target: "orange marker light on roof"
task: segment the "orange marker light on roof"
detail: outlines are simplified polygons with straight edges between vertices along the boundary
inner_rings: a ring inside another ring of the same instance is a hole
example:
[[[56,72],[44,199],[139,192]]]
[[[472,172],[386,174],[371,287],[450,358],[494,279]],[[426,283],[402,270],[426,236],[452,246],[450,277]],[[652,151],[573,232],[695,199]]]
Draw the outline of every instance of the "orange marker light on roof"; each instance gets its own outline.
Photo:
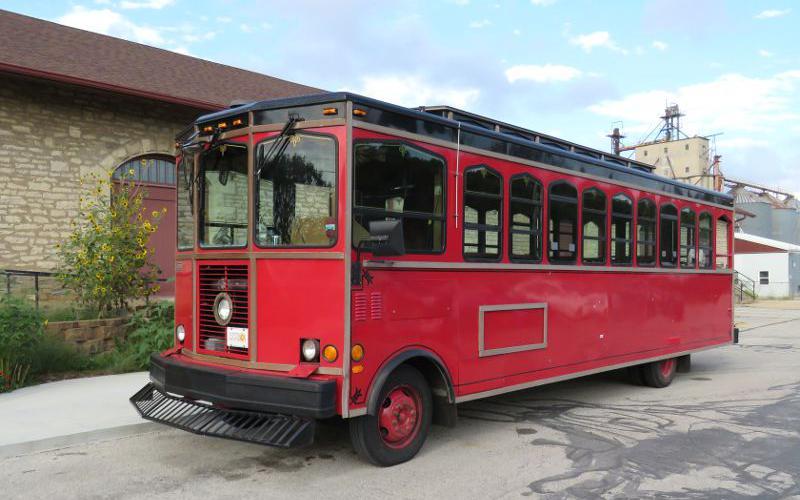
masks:
[[[216,126],[220,129],[223,129],[227,128],[227,123],[225,122],[221,122]]]
[[[206,126],[203,128],[203,132],[213,132],[213,127],[211,126]]]
[[[334,115],[338,114],[338,109],[336,108],[324,108],[323,111],[323,115]]]
[[[232,126],[237,126],[242,125],[243,122],[242,119],[236,119],[232,121]]]
[[[367,112],[365,110],[359,109],[355,109],[354,108],[353,113],[355,116],[366,116]]]

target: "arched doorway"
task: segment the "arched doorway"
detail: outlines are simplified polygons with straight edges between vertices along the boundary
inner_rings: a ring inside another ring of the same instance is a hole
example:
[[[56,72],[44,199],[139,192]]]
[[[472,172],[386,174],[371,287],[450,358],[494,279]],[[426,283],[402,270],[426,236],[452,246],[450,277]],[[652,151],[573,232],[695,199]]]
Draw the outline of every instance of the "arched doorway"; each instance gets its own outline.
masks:
[[[151,262],[162,270],[159,296],[174,296],[176,225],[175,205],[176,201],[176,170],[174,157],[160,154],[148,154],[129,159],[116,168],[111,178],[116,182],[125,174],[131,171],[133,180],[145,187],[146,191],[144,205],[146,212],[159,211],[166,207],[166,213],[161,220],[157,231],[151,235],[150,245],[156,250]]]

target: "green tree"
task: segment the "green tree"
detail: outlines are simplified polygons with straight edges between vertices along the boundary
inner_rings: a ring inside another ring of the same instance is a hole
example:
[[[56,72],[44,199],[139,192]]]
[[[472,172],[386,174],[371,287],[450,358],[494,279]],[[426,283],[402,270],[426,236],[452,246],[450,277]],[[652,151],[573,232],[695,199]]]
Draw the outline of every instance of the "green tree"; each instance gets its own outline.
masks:
[[[148,247],[150,235],[157,230],[159,222],[167,210],[145,213],[143,202],[146,191],[132,179],[134,171],[130,170],[122,175],[115,183],[110,176],[104,178],[94,175],[80,181],[82,186],[91,185],[90,195],[80,198],[78,219],[72,222],[72,232],[66,242],[58,246],[61,260],[57,275],[66,288],[73,290],[84,305],[97,309],[100,315],[128,308],[130,300],[148,297],[159,290],[157,279],[161,271],[152,261],[153,249]]]

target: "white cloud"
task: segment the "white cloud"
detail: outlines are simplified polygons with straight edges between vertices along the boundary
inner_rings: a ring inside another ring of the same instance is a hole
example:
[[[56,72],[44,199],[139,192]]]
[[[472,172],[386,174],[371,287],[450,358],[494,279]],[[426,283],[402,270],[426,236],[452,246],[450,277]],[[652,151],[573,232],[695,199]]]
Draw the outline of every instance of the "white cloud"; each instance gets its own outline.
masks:
[[[469,27],[475,29],[480,29],[488,26],[492,24],[488,19],[484,19],[477,21],[473,21],[469,23]]]
[[[505,75],[508,82],[513,83],[520,81],[530,81],[538,83],[544,83],[565,82],[582,76],[582,71],[573,67],[562,65],[544,64],[546,65],[516,65],[509,68],[505,71]]]
[[[170,49],[173,52],[179,53],[180,54],[190,56],[194,56],[190,52],[187,47],[183,46],[177,46],[179,47],[174,47]]]
[[[174,3],[175,0],[148,0],[140,1],[124,0],[120,2],[120,7],[124,9],[138,9],[142,8],[151,9],[161,9]]]
[[[759,56],[767,58],[769,58],[773,57],[774,54],[771,52],[764,49],[762,49],[758,51]]]
[[[216,17],[216,21],[222,23],[228,23],[232,22],[232,18],[227,16],[218,16],[220,17]]]
[[[770,143],[769,141],[762,139],[758,139],[751,137],[745,136],[730,138],[723,137],[718,137],[716,141],[718,149],[722,150],[725,149],[738,149],[762,147],[768,147]]]
[[[120,14],[109,9],[88,9],[82,6],[74,6],[70,12],[55,20],[61,24],[103,34],[115,36],[142,43],[153,45],[163,44],[164,40],[158,29],[147,26],[135,24]]]
[[[531,0],[531,3],[535,6],[539,6],[546,7],[554,4],[558,0]]]
[[[514,29],[512,32],[512,34],[516,36],[520,36],[521,34],[521,30],[517,29]]]
[[[445,104],[461,108],[467,108],[478,99],[480,92],[477,88],[461,87],[432,83],[419,76],[370,76],[361,78],[360,87],[355,92],[375,98],[410,107],[425,105]]]
[[[660,51],[664,51],[668,49],[668,44],[662,41],[656,40],[655,39],[652,43],[652,47]]]
[[[253,28],[247,24],[246,23],[242,23],[240,26],[240,28],[243,32],[247,33],[251,33],[253,32]]]
[[[756,19],[765,19],[781,17],[787,15],[791,12],[791,9],[777,10],[779,9],[769,9],[761,12],[753,17]]]
[[[570,38],[570,43],[581,47],[585,52],[590,53],[593,49],[598,47],[622,53],[627,53],[627,50],[620,47],[613,41],[608,31],[597,31],[591,33],[579,35]]]
[[[711,133],[723,131],[727,134],[736,132],[751,133],[759,132],[770,133],[779,125],[783,127],[800,119],[798,92],[800,88],[800,69],[777,74],[767,78],[752,78],[737,74],[726,74],[712,81],[684,86],[673,90],[656,90],[634,93],[617,100],[604,100],[587,108],[593,113],[611,118],[624,121],[629,132],[648,132],[654,125],[666,102],[678,103],[687,116],[682,120],[687,133]]]

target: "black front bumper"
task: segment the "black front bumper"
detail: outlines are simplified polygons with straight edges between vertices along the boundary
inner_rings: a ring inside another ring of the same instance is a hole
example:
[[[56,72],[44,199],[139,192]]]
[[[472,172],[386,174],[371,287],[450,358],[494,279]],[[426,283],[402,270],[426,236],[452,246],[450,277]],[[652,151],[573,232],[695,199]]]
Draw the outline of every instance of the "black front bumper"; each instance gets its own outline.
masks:
[[[238,370],[219,367],[212,367],[184,362],[173,357],[163,357],[157,353],[151,356],[150,378],[154,386],[162,392],[179,395],[189,399],[207,401],[217,407],[266,413],[274,413],[313,418],[327,418],[336,415],[336,382],[332,380],[316,380],[255,374]]]

